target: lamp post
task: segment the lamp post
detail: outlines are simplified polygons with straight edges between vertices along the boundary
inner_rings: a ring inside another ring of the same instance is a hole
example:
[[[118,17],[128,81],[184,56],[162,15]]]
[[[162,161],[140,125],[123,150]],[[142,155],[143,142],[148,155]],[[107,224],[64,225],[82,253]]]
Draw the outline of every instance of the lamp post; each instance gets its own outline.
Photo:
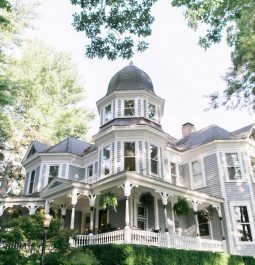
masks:
[[[52,220],[52,216],[48,214],[45,214],[43,218],[43,222],[44,234],[42,245],[41,261],[40,265],[44,265],[44,258],[46,243],[47,235],[51,220]]]

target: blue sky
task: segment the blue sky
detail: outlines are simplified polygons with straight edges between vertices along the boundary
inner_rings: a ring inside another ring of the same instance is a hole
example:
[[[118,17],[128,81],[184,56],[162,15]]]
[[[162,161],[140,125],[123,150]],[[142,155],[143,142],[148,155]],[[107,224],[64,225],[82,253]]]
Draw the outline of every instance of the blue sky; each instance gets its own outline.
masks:
[[[144,53],[135,55],[132,60],[135,65],[145,71],[151,77],[156,95],[165,99],[165,113],[162,121],[163,129],[168,133],[177,138],[181,137],[181,125],[187,122],[193,123],[198,130],[213,124],[216,124],[230,131],[237,129],[254,122],[254,116],[246,110],[227,111],[222,108],[218,110],[204,111],[207,106],[207,99],[203,96],[217,90],[221,91],[226,87],[222,77],[230,66],[230,50],[224,42],[205,51],[197,45],[199,33],[195,32],[188,27],[183,15],[183,10],[179,8],[172,8],[167,0],[159,0],[153,11],[156,19],[154,23],[152,36],[148,39],[150,43],[149,49]],[[77,33],[71,25],[74,9],[69,0],[44,0],[39,10],[40,16],[36,24],[36,29],[33,35],[52,45],[58,50],[70,52],[74,61],[78,66],[79,72],[83,77],[87,90],[87,102],[83,105],[96,109],[95,102],[105,95],[111,77],[122,68],[130,63],[126,60],[109,61],[105,60],[89,59],[84,56],[85,51],[84,47],[87,41],[83,33]],[[90,136],[98,131],[98,118],[91,125]]]

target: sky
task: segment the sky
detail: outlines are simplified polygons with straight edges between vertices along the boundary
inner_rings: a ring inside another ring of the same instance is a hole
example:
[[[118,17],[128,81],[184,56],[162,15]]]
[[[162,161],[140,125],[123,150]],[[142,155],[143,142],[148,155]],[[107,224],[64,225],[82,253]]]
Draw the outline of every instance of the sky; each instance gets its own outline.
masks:
[[[212,47],[206,51],[197,45],[199,34],[188,27],[183,14],[183,9],[171,7],[169,0],[159,0],[153,9],[156,20],[152,28],[152,36],[148,38],[150,45],[146,52],[137,54],[132,58],[134,65],[146,72],[150,77],[153,83],[155,93],[165,100],[165,110],[162,125],[164,131],[177,138],[181,138],[181,125],[187,122],[194,124],[197,130],[215,124],[229,131],[233,131],[254,122],[254,115],[247,110],[226,111],[223,107],[217,110],[203,111],[208,105],[208,99],[204,96],[216,91],[223,91],[226,85],[223,79],[224,74],[231,65],[230,56],[231,51],[224,41]],[[96,102],[106,94],[108,85],[112,76],[121,69],[129,64],[129,60],[119,60],[113,61],[85,58],[85,46],[88,41],[83,33],[77,33],[71,24],[75,8],[70,4],[70,0],[44,0],[38,11],[40,15],[35,24],[35,29],[31,36],[40,38],[60,51],[65,51],[70,53],[85,83],[87,91],[87,99],[83,106],[93,108],[97,114]],[[90,125],[89,137],[97,133],[99,124],[98,116]]]

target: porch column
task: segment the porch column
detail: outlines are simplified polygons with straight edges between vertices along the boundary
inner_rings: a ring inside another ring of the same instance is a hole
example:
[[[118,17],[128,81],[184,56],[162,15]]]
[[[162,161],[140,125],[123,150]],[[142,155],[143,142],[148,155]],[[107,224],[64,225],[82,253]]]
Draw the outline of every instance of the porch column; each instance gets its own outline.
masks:
[[[221,226],[222,238],[222,240],[225,240],[225,233],[223,224],[222,215],[221,207],[219,206],[215,206],[216,210],[217,210]]]
[[[155,226],[155,230],[159,230],[160,226],[159,228],[159,220],[158,205],[157,194],[155,191],[154,196],[154,218]]]
[[[46,199],[44,208],[45,214],[49,214],[50,207],[52,203],[52,201],[47,200]]]
[[[94,209],[96,197],[96,195],[88,195],[90,208],[90,221],[89,230],[89,234],[92,234],[93,233],[94,223]]]
[[[63,229],[64,228],[65,220],[66,213],[67,205],[60,205],[61,213],[61,229]]]
[[[1,205],[0,206],[0,216],[2,216],[5,209],[5,206]]]
[[[78,198],[78,192],[76,190],[73,190],[72,194],[71,192],[71,203],[72,207],[71,218],[70,228],[71,230],[74,229],[75,217],[75,205],[77,204]]]
[[[123,188],[124,192],[125,200],[126,198],[125,216],[125,220],[124,237],[124,242],[127,243],[131,243],[131,233],[130,222],[129,205],[129,197],[131,193],[131,189],[136,186],[137,188],[137,185],[135,185],[131,184],[128,180],[122,185],[118,187],[120,187]]]
[[[174,203],[174,199],[172,195],[171,200],[171,206],[172,220],[172,231],[173,229],[172,233],[175,234],[175,219],[173,207]]]
[[[160,192],[161,198],[162,196],[162,200],[164,211],[165,227],[165,232],[168,232],[168,224],[167,209],[168,199],[171,195],[172,197],[172,194],[165,192]]]
[[[198,204],[201,202],[193,200],[191,202],[192,204],[193,212],[196,225],[196,234],[198,238],[200,235],[199,229],[198,214]]]

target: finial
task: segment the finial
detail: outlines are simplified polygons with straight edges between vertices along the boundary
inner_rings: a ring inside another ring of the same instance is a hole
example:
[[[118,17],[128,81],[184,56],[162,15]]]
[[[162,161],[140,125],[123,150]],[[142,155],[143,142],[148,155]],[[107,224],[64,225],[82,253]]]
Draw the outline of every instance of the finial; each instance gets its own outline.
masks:
[[[129,66],[133,66],[133,62],[134,61],[130,60]]]

